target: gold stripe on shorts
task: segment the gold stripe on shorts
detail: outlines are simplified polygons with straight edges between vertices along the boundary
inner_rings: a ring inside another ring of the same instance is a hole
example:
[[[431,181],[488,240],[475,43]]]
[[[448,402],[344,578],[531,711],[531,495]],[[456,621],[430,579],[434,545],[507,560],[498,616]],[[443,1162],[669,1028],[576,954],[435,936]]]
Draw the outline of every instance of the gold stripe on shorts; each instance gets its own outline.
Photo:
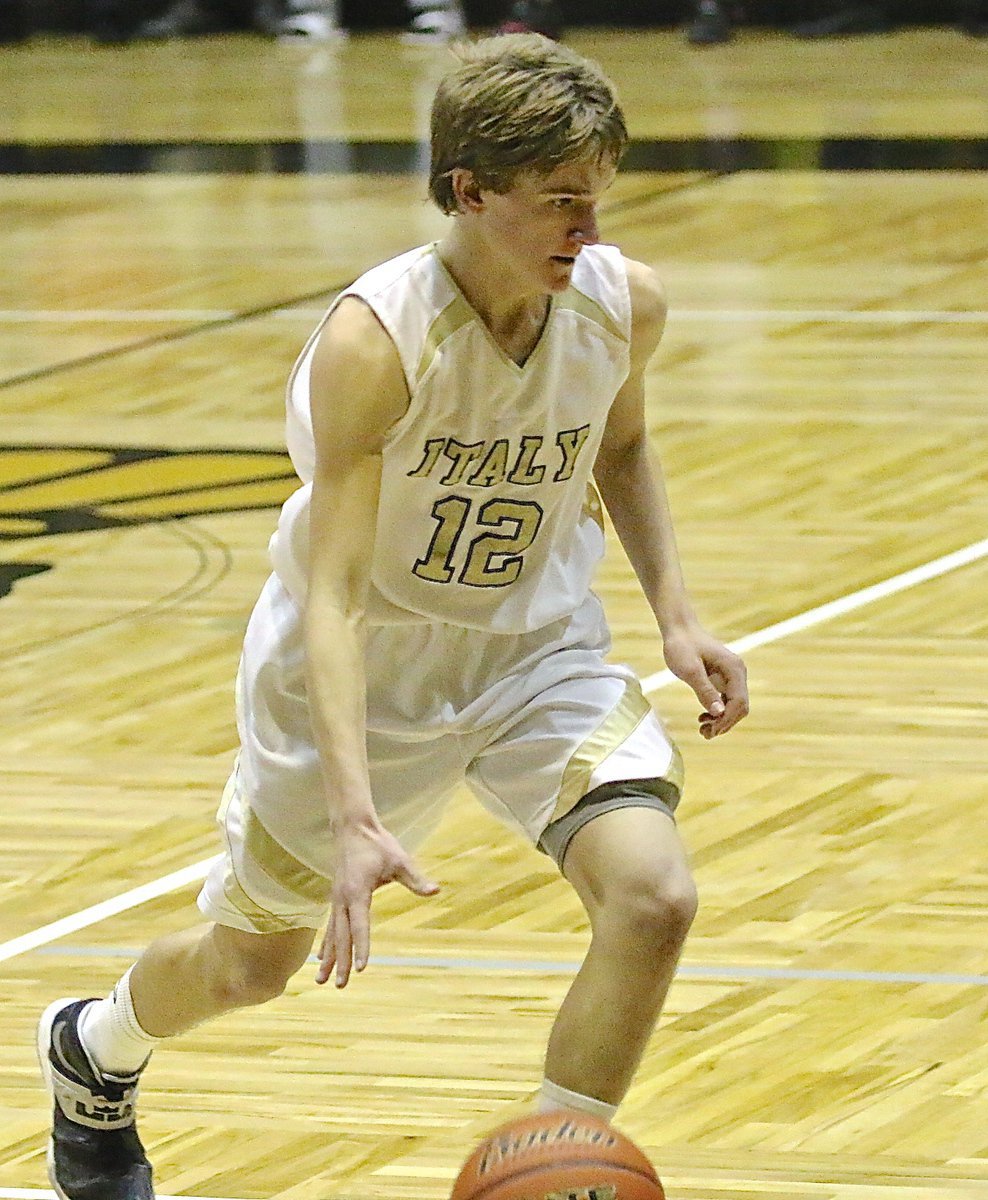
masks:
[[[591,777],[598,766],[625,741],[653,711],[636,680],[626,682],[624,694],[602,723],[578,748],[568,762],[563,774],[556,805],[549,823],[556,821],[567,814],[589,790]],[[682,786],[682,760],[675,750],[673,760],[663,776],[678,787]]]
[[[225,832],[228,846],[222,888],[226,900],[259,933],[275,933],[296,928],[298,914],[290,901],[276,913],[253,898],[247,888],[260,871],[298,902],[298,908],[327,905],[331,892],[331,882],[304,865],[279,844],[265,828],[238,788],[239,771],[235,770],[229,777],[216,818]],[[242,832],[234,849],[228,825],[230,808],[235,806]],[[269,898],[268,905],[278,903]],[[264,891],[258,880],[258,890]]]
[[[268,876],[283,888],[310,903],[323,904],[330,899],[332,888],[331,881],[300,862],[268,832],[252,809],[245,805],[245,825],[244,846],[247,854]]]
[[[678,746],[672,744],[672,759],[663,777],[674,786],[679,793],[683,792],[685,781],[685,768],[682,756]]]
[[[228,864],[224,875],[223,888],[224,895],[234,909],[243,915],[257,932],[262,934],[279,933],[294,928],[291,922],[279,917],[257,905],[244,890],[237,879],[233,867]]]

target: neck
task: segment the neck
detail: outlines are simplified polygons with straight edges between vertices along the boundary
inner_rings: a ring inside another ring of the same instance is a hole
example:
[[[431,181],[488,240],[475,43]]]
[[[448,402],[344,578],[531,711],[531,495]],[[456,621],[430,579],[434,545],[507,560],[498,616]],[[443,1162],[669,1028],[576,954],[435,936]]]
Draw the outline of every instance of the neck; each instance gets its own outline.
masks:
[[[541,324],[544,320],[549,301],[549,292],[535,290],[502,266],[497,256],[465,234],[458,221],[454,220],[452,228],[437,245],[439,256],[467,300],[495,336],[516,330],[520,324],[535,321]]]

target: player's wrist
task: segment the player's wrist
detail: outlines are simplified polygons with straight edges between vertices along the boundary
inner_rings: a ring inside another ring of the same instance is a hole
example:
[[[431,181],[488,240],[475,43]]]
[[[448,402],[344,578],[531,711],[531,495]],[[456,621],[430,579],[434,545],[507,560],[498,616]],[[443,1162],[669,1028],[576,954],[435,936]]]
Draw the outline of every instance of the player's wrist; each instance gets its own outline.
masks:
[[[331,826],[335,838],[355,835],[379,833],[383,828],[372,802],[369,798],[365,800],[353,801],[346,804],[337,806],[331,815]]]
[[[663,640],[693,633],[701,628],[700,623],[692,607],[684,596],[679,596],[674,599],[656,604],[654,608],[657,623]]]

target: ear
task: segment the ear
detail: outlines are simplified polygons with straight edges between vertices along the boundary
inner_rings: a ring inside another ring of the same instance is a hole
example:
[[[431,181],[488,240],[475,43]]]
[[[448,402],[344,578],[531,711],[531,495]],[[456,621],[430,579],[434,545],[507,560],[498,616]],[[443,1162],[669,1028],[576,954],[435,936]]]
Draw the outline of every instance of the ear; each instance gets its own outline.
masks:
[[[457,203],[458,210],[462,213],[476,212],[481,210],[484,203],[481,188],[473,172],[467,168],[457,167],[450,172],[450,181],[453,193]]]

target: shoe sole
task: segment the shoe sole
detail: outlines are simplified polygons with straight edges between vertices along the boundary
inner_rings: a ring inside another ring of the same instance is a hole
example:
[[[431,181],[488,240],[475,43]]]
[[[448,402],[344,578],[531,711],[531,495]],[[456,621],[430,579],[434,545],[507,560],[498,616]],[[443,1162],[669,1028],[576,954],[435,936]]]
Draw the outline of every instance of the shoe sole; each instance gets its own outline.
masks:
[[[46,1008],[38,1023],[37,1042],[37,1053],[42,1076],[53,1109],[55,1101],[49,1054],[51,1041],[51,1030],[55,1017],[65,1007],[81,998],[69,997],[55,1001]],[[73,1200],[60,1187],[55,1176],[54,1161],[54,1139],[50,1136],[46,1156],[47,1174],[52,1187],[59,1200]]]

